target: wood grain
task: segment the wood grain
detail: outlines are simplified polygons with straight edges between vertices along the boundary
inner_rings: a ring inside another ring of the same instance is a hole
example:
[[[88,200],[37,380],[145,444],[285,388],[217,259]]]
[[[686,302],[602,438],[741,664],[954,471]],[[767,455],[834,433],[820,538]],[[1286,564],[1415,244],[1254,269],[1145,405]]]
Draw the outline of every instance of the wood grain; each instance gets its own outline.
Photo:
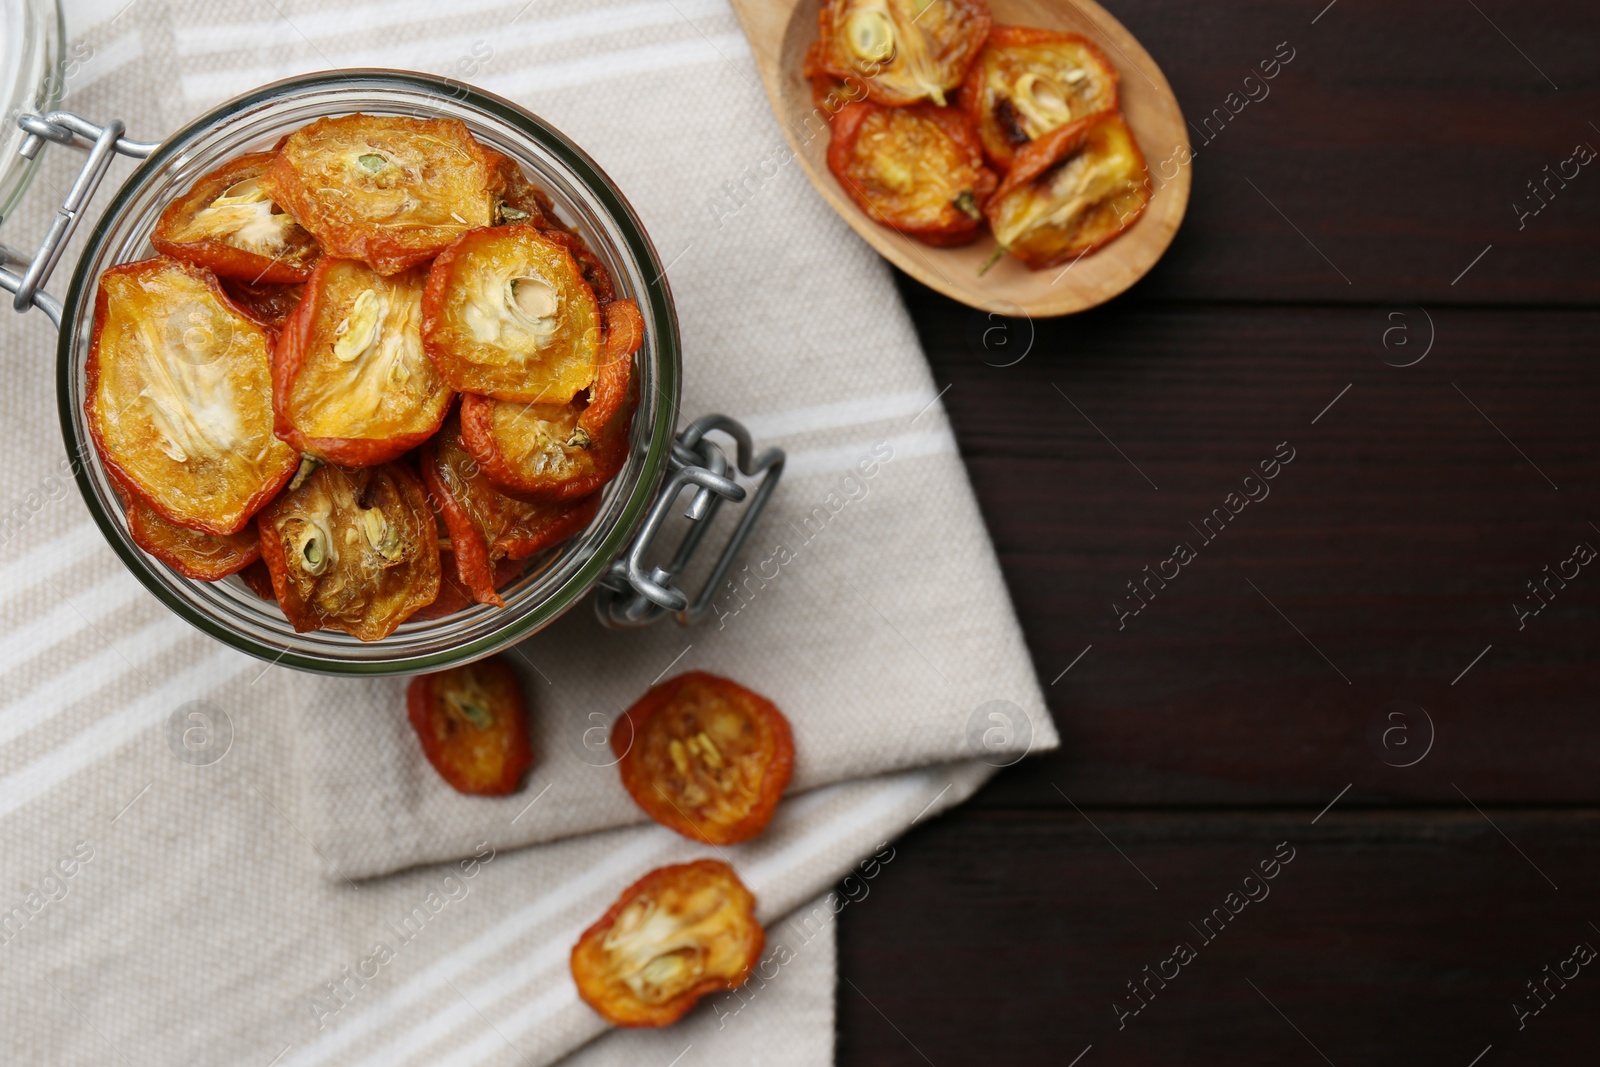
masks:
[[[1194,196],[1181,234],[1151,275],[1117,300],[1068,319],[1030,322],[964,307],[902,275],[901,289],[923,341],[1064,744],[1004,771],[968,804],[907,836],[892,863],[841,916],[840,1064],[1071,1064],[1167,1064],[1510,1064],[1589,1063],[1600,987],[1589,968],[1520,1031],[1511,1004],[1581,939],[1600,947],[1588,905],[1600,887],[1600,729],[1593,711],[1599,690],[1600,572],[1586,569],[1520,630],[1512,605],[1581,539],[1600,547],[1600,446],[1594,340],[1600,328],[1600,176],[1588,170],[1519,229],[1511,197],[1582,138],[1600,147],[1600,84],[1593,76],[1600,21],[1576,0],[1318,2],[1119,0],[1112,9],[1163,65],[1191,119],[1208,113],[1282,40],[1298,50],[1271,91],[1196,145]],[[1301,850],[1271,891],[1121,1032],[1110,1004],[1281,839]],[[1284,439],[1297,458],[1123,630],[1110,605]],[[1425,727],[1413,707],[1430,713],[1435,745],[1409,767]]]
[[[1486,812],[1555,882],[1553,887],[1479,813],[1329,814],[1311,826],[1316,810],[1256,815],[1205,811],[1166,816],[1091,812],[1093,819],[966,813],[917,828],[873,880],[848,886],[857,898],[840,912],[839,1062],[911,1067],[1004,1064],[1066,1065],[1092,1045],[1079,1064],[1390,1065],[1442,1064],[1465,1067],[1492,1044],[1481,1065],[1590,1063],[1594,1019],[1600,1011],[1600,975],[1591,963],[1519,1031],[1512,1003],[1531,1001],[1525,985],[1568,956],[1578,941],[1600,947],[1589,904],[1600,889],[1599,812]],[[1295,857],[1208,943],[1193,929],[1285,841]],[[1126,983],[1144,980],[1182,941],[1195,946],[1196,958],[1119,1030],[1113,1004],[1134,1004]]]
[[[827,116],[813,104],[810,88],[801,73],[805,51],[816,37],[819,0],[733,0],[774,110],[805,173],[827,202],[871,245],[899,268],[938,291],[969,306],[1042,317],[1064,315],[1097,305],[1127,290],[1155,265],[1176,234],[1189,198],[1190,168],[1173,163],[1170,174],[1154,182],[1155,193],[1144,215],[1112,243],[1067,268],[1032,271],[1008,256],[981,276],[977,273],[995,248],[988,233],[972,244],[957,248],[933,248],[868,219],[843,190],[826,166]],[[1080,32],[1099,43],[1121,75],[1119,90],[1124,114],[1150,164],[1188,159],[1189,136],[1181,111],[1158,65],[1128,31],[1093,0],[991,0],[994,22]]]
[[[905,289],[971,474],[1041,678],[1065,738],[1061,752],[1016,767],[994,791],[1005,803],[1062,804],[1049,779],[1066,782],[1085,803],[1308,803],[1354,781],[1361,803],[1400,799],[1460,803],[1451,781],[1498,801],[1593,801],[1600,778],[1600,721],[1591,712],[1600,672],[1591,650],[1600,626],[1600,570],[1585,569],[1521,628],[1513,604],[1534,605],[1526,586],[1583,540],[1600,547],[1593,502],[1600,494],[1600,440],[1591,429],[1600,391],[1592,354],[1600,313],[1444,309],[1435,318],[1435,349],[1411,368],[1385,364],[1409,350],[1381,344],[1396,321],[1384,309],[1117,305],[1067,321],[1034,324],[1032,350],[1015,366],[997,368],[997,323],[908,283]],[[1438,747],[1409,770],[1400,754],[1375,748],[1372,732],[1396,701],[1413,701],[1433,715]],[[1247,505],[1210,544],[1193,529],[1283,440],[1298,451],[1261,502]],[[1163,589],[1121,629],[1112,604],[1138,607],[1125,585],[1158,564],[1181,539],[1200,555]],[[1421,353],[1427,321],[1415,310],[1410,353]],[[1006,323],[1014,344],[1027,344],[1027,323]],[[1495,647],[1456,685],[1456,676],[1490,643]]]

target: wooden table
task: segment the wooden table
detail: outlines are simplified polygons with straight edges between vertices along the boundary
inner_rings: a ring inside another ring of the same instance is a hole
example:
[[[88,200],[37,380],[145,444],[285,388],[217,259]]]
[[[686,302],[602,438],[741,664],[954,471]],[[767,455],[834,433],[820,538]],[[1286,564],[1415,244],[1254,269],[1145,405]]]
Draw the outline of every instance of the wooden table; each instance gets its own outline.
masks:
[[[1573,162],[1576,145],[1600,149],[1600,10],[1581,0],[1120,1],[1108,5],[1160,60],[1195,128],[1194,200],[1175,245],[1153,273],[1124,297],[1088,315],[1032,323],[986,318],[902,279],[1064,743],[1008,769],[965,807],[916,829],[840,920],[839,1061],[844,1064],[1450,1064],[1596,1063],[1600,965],[1581,965],[1574,946],[1600,946],[1600,562],[1578,562],[1600,543],[1600,165]],[[1248,72],[1285,42],[1295,55],[1264,97],[1231,114]],[[1258,465],[1293,452],[1266,482]]]

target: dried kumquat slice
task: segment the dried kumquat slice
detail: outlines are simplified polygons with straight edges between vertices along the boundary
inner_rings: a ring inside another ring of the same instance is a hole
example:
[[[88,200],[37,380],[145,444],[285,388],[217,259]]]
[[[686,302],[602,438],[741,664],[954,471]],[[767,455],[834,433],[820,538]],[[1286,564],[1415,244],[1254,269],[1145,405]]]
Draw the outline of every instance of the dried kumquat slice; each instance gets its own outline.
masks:
[[[107,468],[166,521],[207,533],[234,534],[290,479],[299,461],[293,449],[272,435],[269,342],[265,329],[228,300],[211,271],[165,256],[107,269],[100,278],[87,372],[86,412],[94,441]]]
[[[258,179],[269,195],[319,241],[329,255],[363,260],[384,275],[397,273],[431,259],[465,232],[493,224],[504,180],[494,154],[478,143],[460,120],[354,114],[317,120],[286,137],[271,168]]]
[[[611,731],[623,784],[638,805],[655,821],[691,839],[721,846],[755,838],[769,823],[792,774],[794,755],[792,736],[787,719],[769,700],[728,679],[695,670],[658,684],[633,704]]]
[[[151,243],[158,251],[208,268],[221,277],[236,278],[253,284],[304,282],[322,251],[309,232],[274,202],[258,180],[274,162],[275,152],[241,155],[197,180],[188,193],[168,203],[151,236]]]
[[[985,0],[824,0],[819,13],[819,44],[812,66],[843,80],[859,79],[870,99],[885,106],[902,106],[925,100],[944,106],[947,94],[961,84],[989,32],[992,20]]]
[[[594,382],[602,334],[599,304],[574,257],[562,241],[528,223],[473,231],[441,253],[431,268],[423,301],[423,342],[445,380],[456,390],[519,403],[565,403]]]
[[[576,402],[565,405],[519,405],[466,394],[461,405],[462,443],[492,482],[508,494],[537,499],[570,500],[592,494],[612,480],[625,464],[629,453],[630,417],[613,418],[594,439],[579,424],[586,407]],[[624,415],[631,416],[631,402]]]
[[[961,93],[961,106],[972,116],[987,157],[1002,169],[1009,169],[1019,148],[1069,123],[1118,106],[1118,74],[1107,58],[1093,42],[1079,34],[1010,26],[996,26],[969,72]]]
[[[423,349],[421,337],[422,296],[427,274],[421,267],[385,278],[360,261],[327,257],[316,268],[299,305],[278,339],[273,366],[277,434],[298,450],[344,466],[366,466],[387,462],[420,444],[439,429],[454,396]]]
[[[168,522],[120,479],[113,474],[110,479],[125,507],[125,516],[130,536],[139,547],[188,578],[203,581],[216,581],[242,570],[259,561],[260,552],[258,534],[253,524],[231,535],[208,534]]]
[[[728,864],[712,859],[654,869],[623,892],[604,915],[584,932],[571,952],[570,967],[581,998],[610,1024],[623,1027],[662,1027],[677,1021],[706,994],[740,987],[748,978],[763,950],[766,935],[754,915],[755,899]]]
[[[1090,253],[1125,232],[1146,209],[1152,194],[1144,157],[1119,111],[1101,112],[1058,129],[1020,150],[1006,178],[984,209],[999,245],[1033,269],[1044,269]]]
[[[436,524],[422,485],[405,465],[393,463],[354,470],[330,465],[318,466],[299,486],[280,495],[260,515],[261,550],[281,609],[298,632],[326,628],[346,632],[366,642],[386,637],[418,609],[436,600],[440,582],[440,557]]]
[[[238,572],[238,576],[248,588],[261,599],[275,601],[276,594],[272,584],[271,573],[259,557],[257,559]]]
[[[829,168],[844,189],[871,219],[930,244],[945,246],[971,242],[979,233],[984,205],[999,181],[986,165],[969,117],[960,111],[923,104],[889,109],[869,102],[846,105],[833,119],[831,140],[826,154]]]
[[[494,220],[499,224],[513,224],[527,222],[543,228],[561,225],[555,215],[554,204],[549,195],[531,182],[516,162],[501,153],[490,151],[492,163],[502,188]]]
[[[298,305],[304,292],[304,284],[255,283],[225,278],[220,280],[222,288],[226,295],[247,314],[269,330],[269,337],[275,337]]]
[[[573,537],[587,527],[599,509],[597,494],[571,501],[528,501],[509,496],[496,487],[462,443],[459,417],[453,414],[421,451],[423,480],[446,525],[460,579],[481,603],[505,606],[496,589],[495,568],[502,559],[523,560]]]
[[[534,758],[526,723],[527,710],[521,686],[512,668],[501,659],[492,658],[413,678],[407,693],[408,716],[429,762],[450,786],[461,793],[475,795],[504,795],[515,791]]]

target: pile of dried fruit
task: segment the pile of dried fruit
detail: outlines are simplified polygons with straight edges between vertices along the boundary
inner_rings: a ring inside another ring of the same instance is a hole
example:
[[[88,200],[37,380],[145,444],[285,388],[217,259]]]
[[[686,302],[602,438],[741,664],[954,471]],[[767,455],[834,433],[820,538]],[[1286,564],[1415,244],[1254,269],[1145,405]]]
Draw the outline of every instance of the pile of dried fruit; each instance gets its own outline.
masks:
[[[830,116],[829,168],[849,196],[873,220],[933,246],[970,243],[988,226],[997,241],[996,257],[1009,253],[1036,270],[1085,256],[1124,232],[1142,214],[1152,195],[1143,156],[1118,107],[1118,74],[1097,46],[1079,34],[992,24],[985,0],[823,0],[818,37],[807,53],[806,70],[818,109]]]
[[[274,598],[296,630],[336,629],[368,641],[384,638],[409,617],[438,617],[477,602],[504,606],[497,590],[520,575],[524,561],[585,529],[599,508],[596,494],[625,464],[633,412],[632,361],[643,340],[643,318],[632,300],[619,300],[605,267],[513,160],[480,144],[460,121],[357,114],[319,120],[287,136],[274,151],[239,156],[199,180],[165,209],[150,240],[160,255],[109,269],[99,278],[85,408],[104,467],[125,503],[130,535],[139,546],[191,579],[214,581],[238,572],[260,595]]]

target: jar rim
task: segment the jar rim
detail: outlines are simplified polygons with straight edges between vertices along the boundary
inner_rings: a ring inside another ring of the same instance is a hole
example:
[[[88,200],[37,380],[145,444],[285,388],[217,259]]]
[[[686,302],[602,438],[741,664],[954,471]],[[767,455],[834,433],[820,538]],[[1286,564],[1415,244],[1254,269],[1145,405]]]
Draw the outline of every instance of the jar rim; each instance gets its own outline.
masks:
[[[25,193],[40,163],[39,155],[26,158],[18,152],[25,135],[15,120],[21,113],[41,114],[52,110],[60,103],[70,71],[67,63],[64,15],[59,0],[4,0],[7,32],[0,32],[0,71],[0,112],[6,125],[0,132],[0,218],[7,218]]]
[[[137,579],[167,607],[195,627],[235,649],[273,663],[312,673],[373,676],[436,670],[488,656],[548,625],[589,592],[629,543],[651,504],[668,466],[681,386],[681,351],[676,317],[664,267],[638,216],[619,189],[591,157],[547,122],[511,101],[452,79],[410,71],[365,68],[320,72],[272,82],[214,107],[169,136],[128,176],[94,224],[65,294],[57,351],[57,389],[61,427],[79,490],[103,536]],[[559,586],[480,636],[434,651],[382,655],[383,641],[361,644],[361,657],[344,659],[272,642],[228,624],[170,588],[165,565],[146,556],[130,539],[90,470],[100,463],[93,445],[79,431],[74,389],[81,368],[77,353],[86,350],[84,303],[92,310],[98,278],[91,277],[114,231],[136,197],[183,158],[184,151],[229,118],[273,103],[337,86],[353,96],[348,113],[362,110],[361,88],[418,93],[417,113],[427,113],[427,97],[446,97],[481,115],[507,124],[558,158],[606,214],[627,247],[617,250],[638,267],[642,287],[633,293],[653,327],[655,384],[647,403],[653,414],[648,442],[635,442],[645,455],[632,484],[620,487],[627,500],[612,513],[600,540]]]

